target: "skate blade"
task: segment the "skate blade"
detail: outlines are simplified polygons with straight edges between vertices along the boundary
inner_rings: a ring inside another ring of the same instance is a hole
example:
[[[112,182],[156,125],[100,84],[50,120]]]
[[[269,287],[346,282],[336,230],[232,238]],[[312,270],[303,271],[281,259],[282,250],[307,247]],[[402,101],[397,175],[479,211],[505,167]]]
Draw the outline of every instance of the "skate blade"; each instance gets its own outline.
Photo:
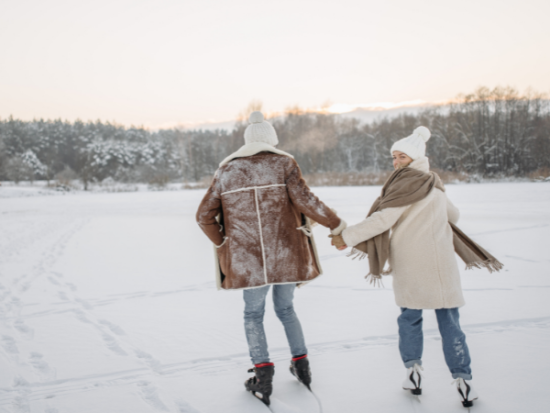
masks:
[[[419,397],[422,393],[422,389],[407,389],[403,388],[403,390],[408,390],[413,397],[415,399],[419,402],[417,403],[421,403],[421,398]]]
[[[261,393],[253,391],[251,391],[252,394],[266,405],[268,406],[270,405],[270,401],[269,396],[265,395],[262,395]]]
[[[409,389],[403,388],[403,390],[408,390],[414,396],[418,396],[422,395],[422,389]]]
[[[291,373],[298,381],[300,383],[307,387],[307,389],[311,392],[313,392],[309,384],[304,383],[295,373],[292,368],[291,366],[290,369],[289,369]]]
[[[462,401],[462,403],[463,407],[468,408],[468,410],[474,405],[473,400],[469,401],[471,400],[465,400],[467,401]]]

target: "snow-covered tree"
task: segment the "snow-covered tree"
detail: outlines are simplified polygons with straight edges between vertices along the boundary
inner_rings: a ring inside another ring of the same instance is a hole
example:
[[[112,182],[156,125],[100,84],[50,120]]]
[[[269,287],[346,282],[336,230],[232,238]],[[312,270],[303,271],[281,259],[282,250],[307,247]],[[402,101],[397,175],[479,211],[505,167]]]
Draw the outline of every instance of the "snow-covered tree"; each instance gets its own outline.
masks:
[[[39,160],[33,151],[29,149],[21,155],[22,162],[26,164],[32,171],[32,178],[38,178],[42,177],[46,174],[47,170],[46,166]]]

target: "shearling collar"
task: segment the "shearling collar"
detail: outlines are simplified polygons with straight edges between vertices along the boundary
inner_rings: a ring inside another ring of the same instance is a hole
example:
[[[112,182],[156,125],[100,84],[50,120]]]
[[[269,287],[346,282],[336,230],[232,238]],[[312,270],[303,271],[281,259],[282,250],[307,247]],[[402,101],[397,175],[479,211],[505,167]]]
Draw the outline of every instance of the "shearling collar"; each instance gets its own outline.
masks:
[[[243,146],[238,150],[224,159],[219,165],[219,168],[226,164],[230,161],[236,158],[246,157],[254,155],[258,153],[266,151],[269,152],[287,156],[291,158],[295,158],[292,155],[276,148],[273,146],[263,142],[252,142]]]
[[[430,171],[429,159],[425,156],[422,156],[409,164],[408,167],[419,170],[426,173]]]

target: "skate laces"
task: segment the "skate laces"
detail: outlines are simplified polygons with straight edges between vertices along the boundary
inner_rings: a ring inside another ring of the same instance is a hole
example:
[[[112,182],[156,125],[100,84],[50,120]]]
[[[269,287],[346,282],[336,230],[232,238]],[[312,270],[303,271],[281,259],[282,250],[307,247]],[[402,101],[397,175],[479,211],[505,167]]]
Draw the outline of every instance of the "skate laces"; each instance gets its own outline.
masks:
[[[420,377],[421,373],[420,372],[424,370],[422,366],[418,364],[416,364],[412,367],[414,372],[416,372]]]
[[[470,385],[466,383],[465,379],[459,377],[450,383],[455,385],[462,400],[465,401],[473,400],[477,399],[477,396],[475,396],[475,393],[472,393],[472,389]]]
[[[462,378],[461,377],[454,379],[451,383],[451,385],[455,385],[457,388],[461,388],[461,380],[466,384],[465,380]]]

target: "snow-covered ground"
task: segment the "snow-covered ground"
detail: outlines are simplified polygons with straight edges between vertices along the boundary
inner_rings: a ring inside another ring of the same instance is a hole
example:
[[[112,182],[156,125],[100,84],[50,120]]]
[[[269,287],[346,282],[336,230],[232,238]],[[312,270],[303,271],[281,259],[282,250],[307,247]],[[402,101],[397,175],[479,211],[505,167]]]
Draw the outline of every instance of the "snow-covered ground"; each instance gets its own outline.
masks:
[[[242,292],[215,291],[211,244],[195,224],[194,213],[204,190],[81,194],[66,196],[0,197],[0,412],[95,413],[138,413],[142,412],[211,413],[268,412],[267,408],[243,390],[250,366],[242,323]],[[547,376],[550,370],[550,183],[504,183],[447,186],[448,194],[462,212],[460,227],[505,263],[505,271],[494,275],[480,270],[462,272],[467,305],[461,310],[461,319],[472,354],[473,382],[481,397],[472,410],[478,412],[548,412],[550,401]],[[313,373],[313,386],[326,412],[463,412],[445,364],[433,311],[425,311],[424,394],[420,403],[400,388],[405,373],[397,350],[397,307],[394,303],[390,279],[385,279],[385,289],[376,289],[365,283],[366,261],[353,261],[329,246],[326,228],[315,228],[325,275],[296,292],[296,308],[306,333]],[[271,353],[276,366],[273,412],[319,412],[315,399],[288,373],[289,355],[282,327],[271,309],[266,314],[266,326]],[[362,220],[380,187],[316,188],[315,193],[350,223]]]
[[[77,194],[86,195],[92,193],[109,193],[132,192],[155,191],[161,190],[166,191],[170,191],[186,189],[193,189],[199,187],[197,183],[169,183],[161,188],[157,186],[140,183],[120,183],[109,178],[100,183],[89,184],[88,190],[84,191],[84,186],[81,181],[75,180],[70,182],[69,186],[52,181],[49,186],[46,181],[24,182],[17,184],[7,181],[0,182],[0,199],[5,198],[39,196],[64,196]]]

